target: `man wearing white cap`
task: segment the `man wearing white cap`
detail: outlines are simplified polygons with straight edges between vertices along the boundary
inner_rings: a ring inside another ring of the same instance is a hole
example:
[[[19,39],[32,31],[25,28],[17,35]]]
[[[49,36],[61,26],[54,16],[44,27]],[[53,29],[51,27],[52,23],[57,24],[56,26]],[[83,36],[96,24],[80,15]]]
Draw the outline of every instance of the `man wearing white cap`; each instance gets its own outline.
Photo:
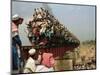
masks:
[[[17,49],[18,51],[18,46],[21,50],[21,46],[22,44],[19,36],[18,29],[19,25],[23,23],[23,18],[19,17],[20,16],[16,14],[16,16],[15,14],[12,18],[12,25],[11,26],[12,30],[11,28],[12,34],[12,63],[13,65],[12,66],[13,70],[18,70],[19,61],[18,54]]]
[[[25,65],[23,73],[31,73],[35,72],[36,68],[36,61],[41,58],[38,58],[38,54],[37,56],[36,51],[33,47],[33,49],[30,49],[28,53],[29,53],[30,56],[27,61]]]

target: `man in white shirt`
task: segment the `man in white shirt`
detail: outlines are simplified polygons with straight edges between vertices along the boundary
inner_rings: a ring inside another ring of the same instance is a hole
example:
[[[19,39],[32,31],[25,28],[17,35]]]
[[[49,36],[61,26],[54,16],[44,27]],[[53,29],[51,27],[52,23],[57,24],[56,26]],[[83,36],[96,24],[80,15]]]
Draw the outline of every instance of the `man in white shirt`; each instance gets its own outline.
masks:
[[[32,73],[36,71],[36,65],[38,62],[38,65],[41,60],[41,56],[40,56],[36,54],[36,50],[33,48],[31,49],[30,49],[28,53],[29,53],[30,56],[27,61],[25,65],[23,73]]]

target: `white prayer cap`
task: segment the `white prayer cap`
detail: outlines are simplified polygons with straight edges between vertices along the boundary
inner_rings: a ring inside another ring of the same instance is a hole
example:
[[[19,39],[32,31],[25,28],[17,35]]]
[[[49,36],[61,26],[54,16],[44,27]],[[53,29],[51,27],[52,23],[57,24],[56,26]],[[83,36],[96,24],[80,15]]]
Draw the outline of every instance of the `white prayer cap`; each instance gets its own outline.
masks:
[[[21,18],[18,14],[16,14],[12,16],[12,20],[17,20]]]
[[[37,51],[33,48],[28,51],[29,55],[34,55],[36,52]]]

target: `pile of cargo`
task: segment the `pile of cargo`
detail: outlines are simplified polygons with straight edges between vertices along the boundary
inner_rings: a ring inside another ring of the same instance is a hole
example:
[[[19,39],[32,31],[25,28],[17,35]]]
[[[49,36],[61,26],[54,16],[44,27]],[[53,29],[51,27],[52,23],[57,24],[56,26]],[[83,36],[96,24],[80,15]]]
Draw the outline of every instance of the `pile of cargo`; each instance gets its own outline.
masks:
[[[28,37],[31,43],[34,44],[36,45],[34,46],[45,47],[52,47],[65,46],[69,45],[78,46],[80,42],[79,41],[73,34],[69,32],[67,28],[56,19],[53,15],[48,12],[50,11],[43,9],[45,8],[36,8],[35,10],[34,8],[34,13],[32,17],[27,23]]]

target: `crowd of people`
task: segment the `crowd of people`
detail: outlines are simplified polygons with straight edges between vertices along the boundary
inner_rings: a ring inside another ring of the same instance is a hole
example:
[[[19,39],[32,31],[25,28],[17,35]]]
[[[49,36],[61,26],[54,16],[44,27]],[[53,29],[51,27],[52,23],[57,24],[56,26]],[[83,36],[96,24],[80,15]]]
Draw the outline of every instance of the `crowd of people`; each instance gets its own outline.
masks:
[[[18,30],[19,26],[20,25],[22,24],[24,19],[18,15],[17,14],[13,16],[12,19],[12,27],[11,25],[12,29],[12,68],[13,72],[15,70],[19,70],[19,72],[21,71],[23,73],[28,73],[39,72],[54,71],[53,67],[54,65],[54,61],[53,54],[51,53],[42,53],[37,51],[34,47],[36,43],[35,44],[36,40],[37,38],[38,40],[38,33],[35,35],[31,35],[34,36],[30,42],[32,43],[32,49],[30,49],[28,53],[29,53],[30,56],[29,57],[26,62],[23,61],[23,58],[20,57],[22,57],[21,54],[22,56],[21,51],[22,43],[19,36],[19,28]],[[23,65],[21,65],[21,62],[24,62],[25,63],[23,69],[21,70],[20,70]],[[36,31],[39,29],[34,27],[33,33],[35,34],[35,29]],[[19,56],[18,51],[18,49],[20,54]],[[39,52],[38,53],[38,54],[35,53]],[[30,41],[30,36],[29,39]]]
[[[78,58],[75,60],[75,62],[73,66],[74,66],[74,70],[86,70],[89,69],[90,70],[90,69],[95,69],[96,68],[96,57],[95,57],[95,44],[92,43],[91,45],[90,43],[87,43],[85,45],[83,45],[83,47],[80,47],[80,50],[81,50],[78,56]],[[85,51],[84,49],[86,49]],[[83,52],[82,50],[84,50]],[[83,48],[83,49],[82,48]],[[82,50],[81,50],[82,49]],[[82,52],[81,51],[82,51]],[[84,53],[85,52],[85,53]]]
[[[18,15],[17,14],[12,17],[12,68],[13,70],[17,70],[22,67],[21,63],[23,62],[25,63],[22,71],[24,73],[42,72],[50,71],[54,71],[54,67],[55,61],[53,55],[53,53],[43,52],[42,52],[38,50],[37,50],[36,46],[38,45],[40,47],[46,47],[44,46],[48,47],[51,46],[49,47],[58,46],[56,47],[63,45],[69,44],[74,45],[72,44],[76,45],[75,44],[79,45],[79,40],[77,39],[73,36],[72,35],[63,24],[60,24],[58,20],[48,12],[48,10],[43,9],[45,8],[37,8],[35,9],[34,10],[34,14],[33,14],[31,19],[28,20],[28,22],[26,22],[27,28],[27,30],[26,30],[29,40],[32,45],[32,49],[30,49],[28,53],[29,53],[29,57],[26,62],[24,62],[22,56],[21,51],[22,43],[19,36],[19,29],[18,31],[19,25],[21,25],[22,24],[24,19]],[[18,54],[18,49],[20,53],[20,55],[18,55]]]
[[[59,46],[69,44],[74,45],[72,44],[76,45],[74,44],[79,44],[79,43],[78,39],[69,32],[67,28],[56,19],[53,15],[48,12],[48,10],[46,10],[43,8],[38,8],[34,9],[34,14],[32,16],[28,21],[29,22],[26,22],[27,27],[27,31],[28,37],[33,46],[35,45],[33,44],[38,45],[40,45],[41,48],[41,44],[44,48],[44,44],[46,46],[51,46],[49,47],[55,46]]]
[[[73,66],[74,68],[74,70],[91,70],[96,68],[96,62],[95,58],[89,58],[87,61],[83,60],[85,61],[82,60],[78,63]],[[82,58],[81,57],[81,59],[82,59]]]

